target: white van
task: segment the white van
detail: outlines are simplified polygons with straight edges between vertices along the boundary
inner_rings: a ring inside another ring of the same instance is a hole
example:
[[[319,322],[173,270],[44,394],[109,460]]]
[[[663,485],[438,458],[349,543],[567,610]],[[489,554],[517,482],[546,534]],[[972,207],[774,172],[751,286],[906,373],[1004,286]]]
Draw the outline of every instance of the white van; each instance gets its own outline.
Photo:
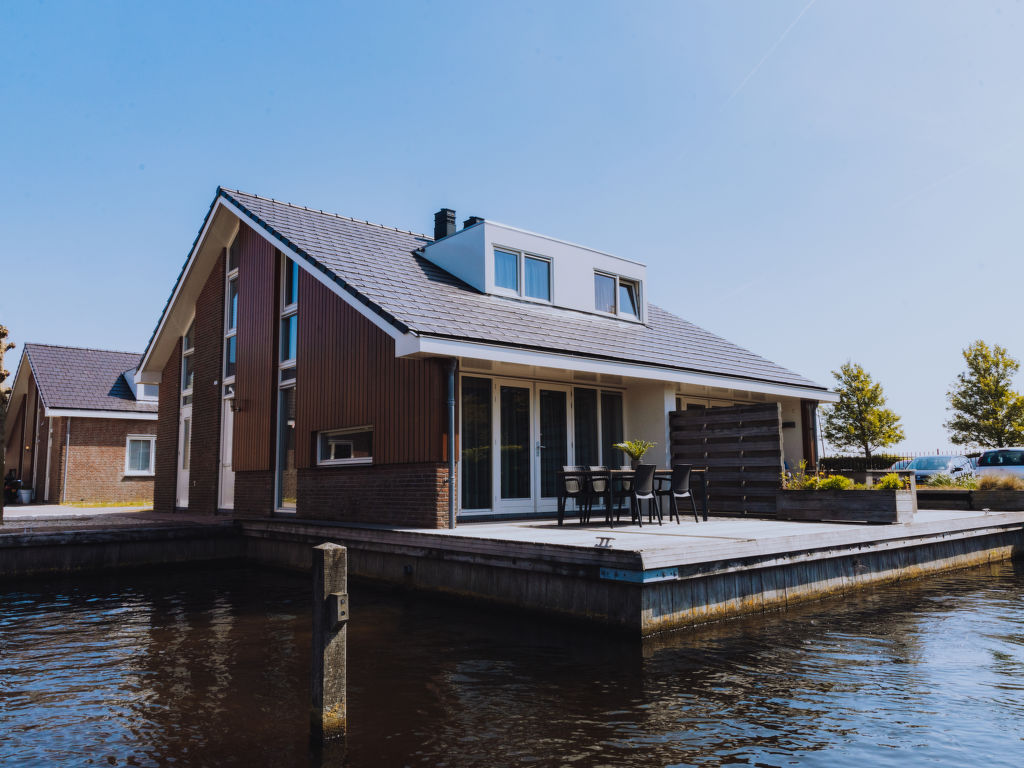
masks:
[[[1024,447],[1010,447],[991,450],[984,452],[978,461],[978,472],[979,476],[998,474],[1012,474],[1024,477]]]

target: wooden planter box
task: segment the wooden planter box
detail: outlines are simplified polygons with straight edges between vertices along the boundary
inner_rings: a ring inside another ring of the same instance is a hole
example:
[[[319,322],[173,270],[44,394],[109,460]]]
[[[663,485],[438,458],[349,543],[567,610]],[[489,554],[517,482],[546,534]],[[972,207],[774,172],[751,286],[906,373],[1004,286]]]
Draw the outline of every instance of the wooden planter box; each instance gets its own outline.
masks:
[[[979,511],[987,509],[993,511],[1024,511],[1024,491],[1012,490],[976,490],[971,492],[971,509]]]
[[[918,487],[916,492],[917,498],[917,505],[918,509],[935,510],[960,510],[967,511],[972,509],[971,490],[963,489],[930,488],[926,489]]]
[[[781,519],[819,521],[872,523],[905,523],[911,521],[917,509],[916,494],[910,490],[850,490],[846,491],[830,490],[819,491],[803,490],[780,490],[776,497],[777,516]]]

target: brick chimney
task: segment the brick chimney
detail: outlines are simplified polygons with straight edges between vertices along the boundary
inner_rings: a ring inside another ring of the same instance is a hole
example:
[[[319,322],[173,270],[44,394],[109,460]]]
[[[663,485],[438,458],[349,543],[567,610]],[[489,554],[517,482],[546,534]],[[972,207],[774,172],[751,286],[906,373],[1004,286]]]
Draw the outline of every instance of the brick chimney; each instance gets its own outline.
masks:
[[[434,240],[436,241],[456,233],[456,215],[454,210],[446,208],[441,208],[434,216]]]

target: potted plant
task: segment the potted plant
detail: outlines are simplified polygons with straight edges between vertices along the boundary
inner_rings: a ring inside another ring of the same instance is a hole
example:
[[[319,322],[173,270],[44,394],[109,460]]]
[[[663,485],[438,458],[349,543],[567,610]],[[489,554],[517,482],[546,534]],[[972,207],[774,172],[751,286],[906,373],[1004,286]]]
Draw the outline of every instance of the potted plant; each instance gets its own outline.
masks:
[[[634,468],[639,464],[643,456],[647,451],[656,446],[655,442],[644,440],[630,440],[614,444],[613,447],[626,453],[631,458],[631,467]]]

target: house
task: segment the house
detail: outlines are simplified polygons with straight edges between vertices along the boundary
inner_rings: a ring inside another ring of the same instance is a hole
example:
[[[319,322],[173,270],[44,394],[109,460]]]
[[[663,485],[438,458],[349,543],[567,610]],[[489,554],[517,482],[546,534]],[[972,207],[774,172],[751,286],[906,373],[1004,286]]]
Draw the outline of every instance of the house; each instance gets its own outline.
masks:
[[[296,514],[302,518],[438,527],[473,517],[546,513],[554,509],[558,469],[565,464],[620,465],[624,457],[611,446],[625,437],[657,441],[654,459],[663,466],[669,461],[668,412],[725,405],[779,402],[786,429],[782,439],[789,464],[813,457],[815,405],[834,396],[821,386],[648,303],[648,269],[638,262],[473,216],[458,230],[454,210],[438,211],[432,237],[219,188],[138,367],[137,382],[160,386],[154,507],[204,513],[231,510],[238,516]],[[449,498],[449,476],[458,478],[456,494]]]
[[[24,345],[10,399],[5,427],[6,469],[15,471],[35,501],[52,503],[79,502],[103,504],[150,504],[153,496],[158,387],[152,384],[136,386],[134,374],[140,359],[140,354],[40,344]]]

